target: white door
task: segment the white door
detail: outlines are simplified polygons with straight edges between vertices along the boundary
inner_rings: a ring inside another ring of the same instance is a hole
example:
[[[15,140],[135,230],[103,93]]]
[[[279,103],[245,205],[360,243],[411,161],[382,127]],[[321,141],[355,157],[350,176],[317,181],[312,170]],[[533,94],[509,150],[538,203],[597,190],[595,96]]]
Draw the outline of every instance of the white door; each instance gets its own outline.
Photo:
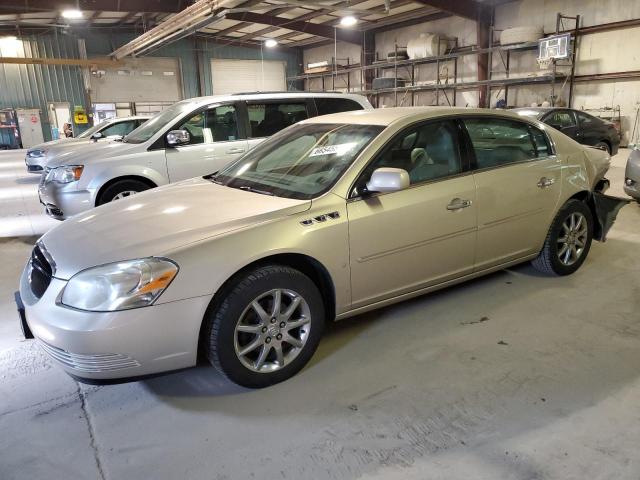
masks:
[[[239,139],[236,109],[233,105],[223,105],[203,110],[194,114],[175,129],[188,131],[190,138],[190,143],[178,147],[166,149],[167,166],[170,182],[174,182],[189,178],[209,174],[217,171],[246,152],[248,145],[246,139]]]
[[[44,138],[43,133],[40,115],[40,111],[37,109],[17,109],[18,121],[23,148],[28,148],[44,142]]]
[[[224,94],[245,92],[286,91],[286,76],[285,63],[280,61],[242,60],[215,59],[211,60],[212,81],[213,94]]]

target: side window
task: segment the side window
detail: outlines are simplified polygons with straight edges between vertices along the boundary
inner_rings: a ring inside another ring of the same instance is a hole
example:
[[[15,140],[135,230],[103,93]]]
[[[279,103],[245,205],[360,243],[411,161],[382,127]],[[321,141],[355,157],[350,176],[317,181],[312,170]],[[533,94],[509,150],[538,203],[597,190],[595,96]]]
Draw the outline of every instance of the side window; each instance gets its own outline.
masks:
[[[261,138],[270,136],[285,128],[309,117],[308,115],[306,103],[277,103],[253,103],[247,105],[248,112],[251,128],[250,138]]]
[[[554,112],[545,118],[544,123],[548,124],[556,128],[576,127],[576,123],[573,114],[569,112],[565,111],[558,111]]]
[[[234,105],[225,105],[196,113],[176,128],[182,130],[186,130],[190,135],[190,145],[235,140],[238,138],[237,128],[236,111]]]
[[[411,127],[394,140],[367,168],[364,176],[368,179],[375,169],[383,167],[401,168],[407,171],[412,185],[457,174],[463,172],[458,140],[458,133],[454,123],[450,121],[431,122],[417,127]]]
[[[581,126],[585,126],[587,127],[595,125],[597,123],[598,119],[587,114],[582,112],[576,112],[576,114],[578,118],[581,125]]]
[[[533,159],[539,157],[527,124],[511,120],[491,118],[464,119],[475,154],[478,169],[491,168]]]
[[[120,136],[124,136],[131,132],[135,127],[134,121],[128,121],[124,122],[120,122],[112,125],[101,131],[103,137],[113,136],[117,135]]]
[[[362,105],[350,99],[338,98],[327,98],[324,97],[320,98],[315,98],[316,107],[319,116],[324,115],[349,111],[359,110],[363,109]]]
[[[532,135],[536,151],[536,155],[538,158],[550,156],[552,153],[548,139],[545,133],[537,128],[530,126],[531,135]]]

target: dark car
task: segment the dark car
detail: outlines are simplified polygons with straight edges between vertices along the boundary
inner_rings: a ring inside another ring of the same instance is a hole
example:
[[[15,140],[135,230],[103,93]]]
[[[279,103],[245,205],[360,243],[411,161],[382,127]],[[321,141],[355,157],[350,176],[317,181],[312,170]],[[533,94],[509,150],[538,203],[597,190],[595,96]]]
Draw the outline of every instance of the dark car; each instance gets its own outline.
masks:
[[[611,155],[616,155],[620,142],[620,136],[613,123],[601,119],[588,114],[582,111],[565,108],[556,108],[532,107],[530,108],[517,108],[513,110],[521,115],[535,118],[551,126],[564,133],[576,141],[581,144],[592,146],[605,150]]]

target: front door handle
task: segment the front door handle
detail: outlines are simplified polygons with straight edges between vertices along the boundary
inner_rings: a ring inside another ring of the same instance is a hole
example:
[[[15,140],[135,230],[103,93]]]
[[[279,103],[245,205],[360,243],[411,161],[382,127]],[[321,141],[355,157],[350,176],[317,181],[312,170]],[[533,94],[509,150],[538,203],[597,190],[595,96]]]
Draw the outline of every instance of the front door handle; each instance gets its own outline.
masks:
[[[447,210],[454,211],[456,211],[461,209],[466,208],[472,205],[472,201],[467,199],[454,198],[447,206]]]
[[[240,154],[245,152],[245,149],[243,148],[231,148],[226,151],[226,154]]]
[[[536,185],[540,188],[545,188],[550,186],[554,184],[556,180],[552,178],[542,177]]]

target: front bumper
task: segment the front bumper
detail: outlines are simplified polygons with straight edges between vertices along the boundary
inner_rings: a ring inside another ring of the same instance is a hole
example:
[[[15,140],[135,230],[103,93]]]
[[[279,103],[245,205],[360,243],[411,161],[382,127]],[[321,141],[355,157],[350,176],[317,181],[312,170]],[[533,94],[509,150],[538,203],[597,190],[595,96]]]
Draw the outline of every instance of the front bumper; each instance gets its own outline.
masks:
[[[626,194],[638,201],[640,201],[640,184],[638,181],[628,182],[628,177],[626,177],[624,185],[624,190]]]
[[[36,298],[30,289],[27,268],[21,278],[20,295],[24,304],[26,320],[31,331],[45,352],[68,373],[76,377],[92,380],[126,379],[189,367],[196,364],[198,341],[201,323],[210,299],[209,297],[198,297],[141,308],[117,312],[87,312],[59,306],[56,302],[67,282],[54,277],[41,299]]]
[[[27,171],[30,173],[40,174],[44,172],[45,165],[47,160],[46,156],[40,157],[33,157],[25,156],[25,163],[27,167]]]
[[[67,184],[62,184],[54,182],[44,182],[44,175],[38,187],[39,201],[45,207],[47,215],[59,220],[63,220],[74,215],[93,208],[93,200],[90,190],[78,190],[76,182],[72,182]]]

